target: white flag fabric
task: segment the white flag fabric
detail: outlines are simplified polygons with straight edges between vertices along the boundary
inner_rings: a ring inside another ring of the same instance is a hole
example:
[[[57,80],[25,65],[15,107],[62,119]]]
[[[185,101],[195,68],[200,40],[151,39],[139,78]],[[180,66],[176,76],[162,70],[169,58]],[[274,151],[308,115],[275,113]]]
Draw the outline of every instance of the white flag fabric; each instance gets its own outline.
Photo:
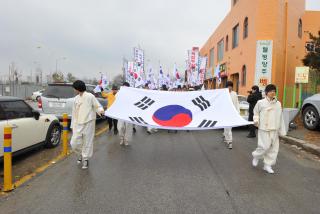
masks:
[[[218,64],[215,69],[214,75],[217,79],[218,81],[218,85],[222,84],[221,83],[220,69],[220,65]]]
[[[95,93],[100,93],[101,91],[101,86],[99,85],[97,85],[93,91]]]
[[[108,85],[107,75],[106,77],[106,75],[102,75],[101,80],[101,87],[104,89],[106,89]]]
[[[109,117],[121,120],[138,125],[161,129],[186,130],[195,130],[218,129],[229,127],[245,126],[246,125],[253,124],[245,120],[239,115],[232,102],[228,89],[221,89],[201,91],[183,92],[159,91],[140,89],[128,87],[121,87],[120,91],[116,94],[116,99],[112,106],[106,111],[105,115]]]

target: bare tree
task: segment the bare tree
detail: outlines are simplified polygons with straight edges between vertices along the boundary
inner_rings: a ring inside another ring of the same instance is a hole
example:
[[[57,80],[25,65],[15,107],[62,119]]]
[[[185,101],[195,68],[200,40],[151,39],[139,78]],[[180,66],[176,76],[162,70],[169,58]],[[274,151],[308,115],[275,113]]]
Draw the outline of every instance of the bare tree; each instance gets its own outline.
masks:
[[[95,78],[89,79],[91,78],[84,78],[82,79],[85,83],[93,85],[98,85],[99,83],[97,79]]]
[[[113,85],[120,86],[124,83],[124,78],[122,74],[118,74],[120,75],[115,76],[112,83]]]

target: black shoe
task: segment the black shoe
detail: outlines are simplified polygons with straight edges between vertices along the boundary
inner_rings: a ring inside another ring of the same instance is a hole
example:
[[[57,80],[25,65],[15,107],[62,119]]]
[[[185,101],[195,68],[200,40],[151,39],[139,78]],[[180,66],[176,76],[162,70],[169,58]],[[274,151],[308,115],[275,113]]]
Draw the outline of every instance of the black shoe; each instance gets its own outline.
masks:
[[[150,135],[153,134],[149,131],[146,132]]]
[[[118,130],[116,130],[118,129],[114,130],[114,135],[117,135],[118,134]]]
[[[249,138],[255,138],[256,136],[257,135],[252,135],[250,134],[246,137]]]

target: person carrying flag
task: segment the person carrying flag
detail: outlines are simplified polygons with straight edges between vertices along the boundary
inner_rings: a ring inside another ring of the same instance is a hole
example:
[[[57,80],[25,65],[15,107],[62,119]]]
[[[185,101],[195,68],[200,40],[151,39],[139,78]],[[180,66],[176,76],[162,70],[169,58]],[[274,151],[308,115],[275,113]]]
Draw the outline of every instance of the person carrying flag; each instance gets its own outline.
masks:
[[[93,154],[93,142],[95,131],[96,113],[100,116],[104,114],[104,110],[99,101],[95,98],[93,94],[86,92],[86,84],[82,81],[78,80],[73,83],[73,87],[77,95],[73,104],[71,124],[72,134],[71,142],[70,143],[73,150],[78,156],[77,162],[80,164],[82,163],[82,168],[87,170],[89,163],[89,158],[91,158]]]
[[[105,98],[107,98],[107,109],[111,107],[115,100],[115,96],[118,90],[117,86],[113,85],[112,87],[112,91],[106,94],[107,93],[102,93],[102,96]],[[114,134],[116,135],[118,134],[118,130],[117,126],[118,120],[107,117],[107,119],[109,127],[109,131],[110,133],[113,127],[114,129]]]
[[[120,120],[119,121],[118,126],[119,124],[119,129],[120,145],[123,146],[121,145],[129,146],[129,142],[131,141],[133,132],[133,124],[125,122],[126,121]],[[130,84],[128,82],[124,82],[123,85],[124,86],[126,87],[130,87]]]
[[[227,83],[227,87],[229,90],[230,95],[232,100],[232,102],[236,110],[240,113],[240,107],[237,94],[234,90],[233,92],[233,83],[232,81],[228,81]],[[224,141],[228,146],[229,149],[232,149],[232,139],[233,141],[232,134],[232,129],[231,127],[229,128],[224,128],[224,134],[223,132],[224,137]]]

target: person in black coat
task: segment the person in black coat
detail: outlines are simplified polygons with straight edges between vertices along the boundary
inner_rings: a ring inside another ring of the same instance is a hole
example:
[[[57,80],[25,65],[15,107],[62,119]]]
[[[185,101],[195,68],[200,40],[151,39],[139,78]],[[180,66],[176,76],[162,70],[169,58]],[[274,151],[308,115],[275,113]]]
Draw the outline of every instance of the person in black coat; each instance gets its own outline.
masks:
[[[253,121],[253,114],[254,116],[253,110],[257,102],[262,99],[262,95],[260,91],[258,86],[254,85],[251,89],[253,90],[249,91],[249,95],[247,99],[247,101],[249,104],[249,114],[248,121]],[[256,129],[254,125],[249,125],[249,133],[247,137],[250,138],[255,138],[256,136]]]

